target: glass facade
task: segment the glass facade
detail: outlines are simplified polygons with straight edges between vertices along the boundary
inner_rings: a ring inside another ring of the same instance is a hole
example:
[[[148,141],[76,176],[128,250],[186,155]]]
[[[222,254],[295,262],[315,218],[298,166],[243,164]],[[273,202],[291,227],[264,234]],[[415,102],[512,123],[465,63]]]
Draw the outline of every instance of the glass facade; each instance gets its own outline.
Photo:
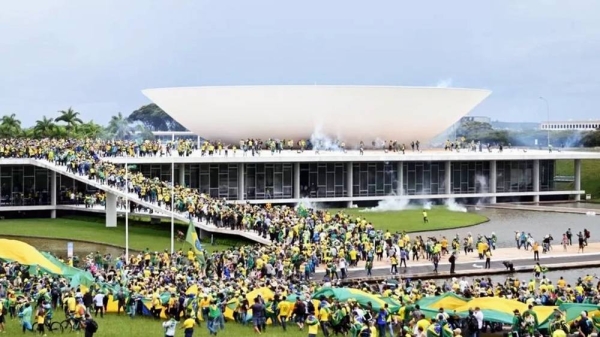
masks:
[[[293,198],[293,163],[281,163],[269,164],[257,163],[255,164],[245,164],[245,200],[276,199],[280,199]]]
[[[234,200],[238,199],[238,164],[184,164],[184,185],[189,188],[196,189],[214,198],[225,198],[229,200]],[[163,181],[171,182],[174,176],[175,183],[179,185],[180,179],[180,164],[175,164],[173,174],[172,164],[154,164],[150,165],[139,165],[139,169],[145,177],[157,177]]]
[[[540,191],[555,191],[555,184],[554,180],[555,174],[555,160],[540,160]]]
[[[50,205],[51,171],[30,165],[0,165],[0,206]],[[244,165],[244,200],[277,199],[294,199],[294,163],[253,163]],[[339,198],[348,196],[348,163],[299,163],[300,196],[316,198]],[[243,191],[238,191],[239,164],[185,164],[184,180],[186,186],[216,198],[238,199]],[[397,192],[398,162],[352,163],[352,196],[357,197],[390,195]],[[446,162],[402,162],[404,195],[434,195],[445,194]],[[489,193],[490,180],[490,161],[465,161],[451,163],[451,194]],[[496,161],[496,193],[534,192],[533,174],[534,160],[522,161]],[[57,173],[57,204],[70,204],[69,192],[96,193],[96,188]],[[539,191],[555,191],[555,160],[539,160]],[[172,181],[171,163],[138,165],[140,171],[147,177],[155,177],[165,181]],[[175,165],[175,182],[180,182],[179,165]]]
[[[414,195],[429,194],[433,195],[440,194],[445,194],[445,162],[403,162],[403,186],[404,194],[409,195]]]
[[[490,190],[489,186],[490,170],[490,161],[465,161],[461,162],[451,162],[451,177],[452,185],[451,194],[457,194],[482,193],[488,193]]]
[[[533,163],[532,159],[527,161],[497,161],[496,164],[496,193],[509,192],[529,192],[533,191]]]
[[[353,163],[353,196],[384,196],[396,193],[398,182],[398,176],[397,172],[398,164],[397,162],[379,162],[375,163]]]
[[[0,165],[0,205],[13,206],[44,205],[51,205],[50,196],[50,180],[51,174],[48,170],[30,165]]]
[[[321,198],[344,197],[348,195],[347,190],[347,163],[302,163],[300,166],[300,196],[304,197]]]

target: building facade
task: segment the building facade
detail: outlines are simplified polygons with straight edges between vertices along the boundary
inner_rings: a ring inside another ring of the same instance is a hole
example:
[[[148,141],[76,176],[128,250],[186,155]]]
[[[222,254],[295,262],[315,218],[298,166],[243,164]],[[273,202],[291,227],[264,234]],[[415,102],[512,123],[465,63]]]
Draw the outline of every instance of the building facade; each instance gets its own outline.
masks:
[[[386,154],[365,156],[334,154],[319,156],[307,154],[255,157],[187,157],[165,158],[155,157],[133,158],[111,158],[116,165],[133,164],[144,176],[183,185],[215,198],[256,203],[297,203],[303,198],[309,198],[317,202],[341,202],[349,204],[378,201],[394,195],[409,199],[460,199],[464,202],[540,201],[572,197],[577,200],[585,192],[581,190],[581,159],[600,159],[600,154],[581,152],[537,152],[514,155],[495,154],[447,153],[426,155],[422,154]],[[0,212],[3,206],[15,207],[72,204],[74,195],[79,200],[82,196],[95,193],[98,189],[87,184],[85,179],[75,179],[49,168],[3,160],[0,163]],[[574,161],[573,183],[567,188],[556,181],[555,160],[570,160]]]

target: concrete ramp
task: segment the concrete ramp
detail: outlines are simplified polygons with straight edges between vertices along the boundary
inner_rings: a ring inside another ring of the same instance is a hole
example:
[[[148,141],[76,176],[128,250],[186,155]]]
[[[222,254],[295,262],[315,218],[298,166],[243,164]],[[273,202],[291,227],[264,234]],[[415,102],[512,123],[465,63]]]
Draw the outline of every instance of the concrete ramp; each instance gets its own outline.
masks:
[[[113,213],[116,218],[116,197],[125,198],[135,203],[151,210],[163,216],[173,217],[173,218],[189,224],[189,218],[184,214],[177,212],[173,212],[157,205],[140,199],[136,194],[128,193],[117,188],[110,187],[105,184],[101,184],[99,181],[91,180],[86,176],[82,176],[67,171],[67,167],[57,165],[45,160],[41,160],[29,159],[29,164],[39,167],[45,168],[89,185],[106,192],[107,194],[107,213]],[[266,239],[254,232],[235,230],[228,228],[223,228],[212,225],[205,222],[199,222],[194,220],[194,226],[207,233],[214,233],[240,236],[258,243],[265,244],[270,244],[270,240]],[[109,202],[114,204],[114,210],[109,210]]]

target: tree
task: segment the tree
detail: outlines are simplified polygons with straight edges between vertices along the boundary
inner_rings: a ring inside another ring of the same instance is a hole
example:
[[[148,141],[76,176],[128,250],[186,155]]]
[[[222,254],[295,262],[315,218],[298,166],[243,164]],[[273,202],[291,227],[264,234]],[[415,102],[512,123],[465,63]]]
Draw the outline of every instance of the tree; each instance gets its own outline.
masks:
[[[78,125],[82,124],[83,122],[79,117],[80,113],[75,111],[70,107],[66,110],[62,110],[58,111],[61,115],[54,120],[57,122],[63,122],[69,135],[71,135],[72,131],[76,129]]]
[[[129,120],[123,116],[124,115],[120,112],[111,118],[107,127],[107,132],[112,138],[119,139],[126,139],[130,138],[133,134],[133,128],[129,124]]]
[[[33,133],[35,137],[46,138],[50,138],[56,136],[57,132],[57,126],[55,123],[53,118],[47,118],[45,115],[41,120],[37,120],[35,125],[33,128]]]
[[[21,121],[16,118],[16,114],[12,114],[10,115],[5,115],[1,118],[0,123],[0,136],[4,138],[18,137],[21,132]]]
[[[585,147],[596,147],[600,146],[600,130],[593,130],[595,131],[586,132],[580,140],[580,144],[584,146]]]
[[[186,131],[186,129],[155,104],[153,103],[141,107],[130,114],[128,118],[129,122],[140,122],[147,128],[152,131]]]
[[[96,123],[92,120],[88,122],[80,125],[79,128],[78,132],[80,137],[87,138],[100,138],[104,135],[106,131],[104,127]]]

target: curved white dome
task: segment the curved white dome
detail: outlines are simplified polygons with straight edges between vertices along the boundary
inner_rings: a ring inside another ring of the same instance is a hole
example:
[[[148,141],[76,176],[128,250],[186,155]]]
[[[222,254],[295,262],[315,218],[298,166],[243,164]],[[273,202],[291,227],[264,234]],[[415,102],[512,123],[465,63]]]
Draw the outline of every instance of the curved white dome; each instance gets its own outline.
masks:
[[[187,129],[204,138],[236,143],[241,138],[307,139],[317,130],[321,133],[344,140],[349,146],[357,144],[362,140],[367,144],[376,139],[391,140],[407,143],[413,140],[427,141],[444,131],[465,115],[488,96],[491,91],[474,89],[369,86],[368,86],[215,86],[148,89],[142,92]]]

